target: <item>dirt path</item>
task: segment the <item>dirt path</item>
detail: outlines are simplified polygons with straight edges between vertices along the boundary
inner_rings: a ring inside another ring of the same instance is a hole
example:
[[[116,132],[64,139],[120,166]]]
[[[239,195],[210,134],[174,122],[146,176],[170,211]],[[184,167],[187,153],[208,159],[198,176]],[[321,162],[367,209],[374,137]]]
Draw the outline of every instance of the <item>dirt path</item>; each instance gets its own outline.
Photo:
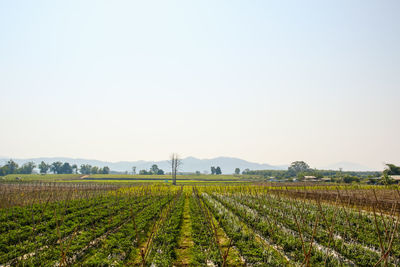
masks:
[[[174,262],[174,266],[189,266],[191,261],[191,249],[193,246],[193,242],[191,234],[191,219],[189,205],[189,195],[186,195],[184,206],[182,226],[181,227],[181,232],[176,251],[177,258],[175,264]]]
[[[215,226],[217,230],[217,236],[219,243],[220,249],[222,253],[222,255],[225,255],[228,251],[228,254],[226,262],[226,266],[245,266],[244,260],[237,248],[234,246],[230,246],[231,240],[227,235],[222,227],[216,219],[205,203],[203,202],[204,207],[208,211],[211,216],[212,221]]]
[[[218,239],[220,243],[221,252],[222,252],[224,256],[228,249],[229,248],[228,254],[227,258],[227,262],[226,266],[244,266],[244,261],[243,263],[242,258],[239,252],[235,247],[230,247],[229,249],[230,242],[230,238],[228,237],[223,229],[219,224],[212,214],[213,213],[209,213],[212,215],[212,219],[216,228],[217,228],[217,233]]]

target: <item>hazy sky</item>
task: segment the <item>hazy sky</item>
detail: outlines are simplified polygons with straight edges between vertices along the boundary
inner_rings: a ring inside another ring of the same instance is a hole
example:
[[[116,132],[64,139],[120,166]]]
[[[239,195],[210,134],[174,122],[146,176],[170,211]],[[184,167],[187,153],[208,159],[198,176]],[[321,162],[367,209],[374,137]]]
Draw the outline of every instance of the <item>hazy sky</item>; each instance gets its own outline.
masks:
[[[168,158],[171,152],[203,158],[231,156],[262,163],[285,164],[295,160],[303,160],[316,168],[340,161],[358,162],[371,168],[383,169],[383,162],[400,163],[400,0],[272,1],[61,1],[3,1],[0,5],[0,156],[20,158],[46,156],[80,157],[114,161],[123,160],[158,160]]]

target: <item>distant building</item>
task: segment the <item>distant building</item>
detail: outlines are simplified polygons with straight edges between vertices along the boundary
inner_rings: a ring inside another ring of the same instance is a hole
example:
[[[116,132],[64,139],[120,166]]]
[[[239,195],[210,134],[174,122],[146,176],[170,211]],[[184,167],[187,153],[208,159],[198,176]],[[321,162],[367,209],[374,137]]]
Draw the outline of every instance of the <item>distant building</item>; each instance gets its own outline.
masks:
[[[318,181],[316,177],[314,176],[304,176],[304,181],[309,182],[314,182]]]
[[[398,182],[400,182],[400,175],[390,175],[389,177],[395,181]]]

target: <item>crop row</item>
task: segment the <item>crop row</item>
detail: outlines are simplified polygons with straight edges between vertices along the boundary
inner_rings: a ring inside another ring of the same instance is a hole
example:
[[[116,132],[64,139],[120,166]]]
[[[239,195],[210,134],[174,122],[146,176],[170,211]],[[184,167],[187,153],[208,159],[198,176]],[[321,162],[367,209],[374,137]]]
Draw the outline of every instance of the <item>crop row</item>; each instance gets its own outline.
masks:
[[[342,210],[338,207],[334,208],[330,205],[309,202],[270,195],[255,196],[248,194],[229,194],[213,193],[207,198],[211,198],[226,209],[225,213],[231,212],[241,219],[242,223],[250,227],[264,239],[273,246],[292,262],[298,264],[333,266],[339,265],[344,266],[349,265],[372,266],[379,262],[397,266],[399,263],[397,241],[392,240],[398,235],[397,228],[397,222],[394,218],[388,219],[383,216],[381,221],[375,218],[375,224],[381,233],[377,235],[374,227],[374,219],[371,214],[358,213],[348,208]],[[381,253],[370,245],[383,240],[376,237],[381,235],[388,243],[390,240],[390,253]],[[347,228],[347,224],[357,227],[359,231],[352,231]],[[369,224],[358,224],[369,220]],[[363,232],[362,229],[368,229],[368,232]],[[358,243],[357,240],[363,240],[363,243]],[[379,228],[383,224],[387,228]],[[383,229],[388,229],[386,234]]]
[[[18,214],[17,218],[9,228],[4,224],[4,229],[0,236],[0,264],[21,265],[40,265],[69,264],[85,259],[89,262],[97,257],[90,256],[93,248],[100,246],[105,249],[104,254],[108,250],[112,252],[107,257],[117,251],[112,249],[112,239],[120,245],[121,251],[128,247],[125,251],[131,250],[129,243],[135,236],[135,242],[139,242],[143,238],[155,217],[159,214],[162,207],[173,197],[173,192],[165,191],[150,193],[146,191],[140,192],[136,190],[134,194],[127,192],[118,192],[99,197],[50,203],[44,203],[40,205],[10,208],[1,210],[0,213],[3,217],[3,221],[12,214]],[[136,228],[134,235],[130,235],[133,224]],[[123,243],[119,241],[121,236],[126,237]]]
[[[192,264],[196,266],[205,266],[209,264],[220,266],[226,261],[226,256],[222,254],[219,242],[217,235],[216,228],[210,215],[206,207],[205,207],[198,194],[194,189],[189,201],[190,214],[191,218],[191,227],[193,243],[192,254]]]
[[[308,236],[312,236],[312,223],[319,219],[314,237],[316,241],[320,244],[333,249],[355,263],[361,265],[372,265],[378,261],[381,256],[379,250],[379,238],[377,238],[376,226],[378,226],[381,236],[385,235],[383,224],[384,220],[387,227],[392,229],[393,234],[397,235],[396,224],[393,217],[391,221],[382,216],[382,220],[377,220],[375,225],[373,216],[371,214],[356,212],[350,209],[344,209],[319,203],[312,203],[284,198],[267,197],[235,196],[235,200],[257,211],[262,216],[272,218],[283,226],[298,232],[300,226],[301,231]],[[399,251],[398,239],[394,239],[391,245],[391,252],[393,260],[398,259]],[[299,222],[299,227],[296,224],[296,218]],[[387,235],[388,239],[390,235],[389,230]]]
[[[119,230],[111,234],[96,247],[91,248],[86,255],[82,265],[98,266],[99,265],[113,265],[126,263],[129,261],[134,262],[139,255],[138,247],[145,239],[151,229],[152,223],[156,220],[167,203],[171,200],[172,196],[168,195],[160,199],[153,199],[151,204],[138,212],[134,212],[134,208],[131,206],[130,213],[129,222],[124,224]]]
[[[225,232],[232,241],[234,246],[238,249],[247,264],[256,264],[266,266],[281,266],[287,264],[287,260],[278,252],[274,248],[263,243],[253,230],[249,227],[235,214],[218,201],[209,195],[210,194],[203,193],[202,198],[207,206],[213,214],[218,222],[219,221]]]
[[[55,263],[59,261],[63,262],[67,262],[72,258],[79,256],[81,251],[85,251],[92,241],[120,226],[127,222],[129,218],[129,207],[133,204],[127,199],[118,203],[113,202],[114,206],[109,206],[108,209],[98,210],[96,213],[92,211],[85,214],[86,216],[78,218],[77,220],[68,224],[61,224],[67,226],[63,234],[61,234],[63,229],[60,226],[60,230],[56,230],[56,235],[52,234],[54,238],[57,238],[63,242],[52,243],[48,248],[37,253],[36,255],[23,262],[35,265],[41,262],[51,263]],[[138,198],[134,206],[136,210],[142,209],[151,203],[153,200],[149,198],[140,200]]]
[[[172,264],[176,259],[175,249],[177,245],[180,233],[183,215],[183,210],[185,199],[185,195],[180,191],[176,196],[166,211],[166,213],[157,230],[154,237],[151,241],[151,245],[148,249],[148,256],[145,261],[149,263],[154,266],[172,266]]]

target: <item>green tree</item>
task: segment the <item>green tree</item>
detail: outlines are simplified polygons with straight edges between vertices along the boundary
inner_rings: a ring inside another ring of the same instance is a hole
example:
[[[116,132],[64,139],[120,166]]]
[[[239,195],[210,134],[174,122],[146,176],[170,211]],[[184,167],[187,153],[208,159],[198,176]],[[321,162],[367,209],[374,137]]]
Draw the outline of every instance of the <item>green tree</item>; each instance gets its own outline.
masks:
[[[4,176],[7,175],[8,170],[7,167],[8,166],[4,166],[0,167],[0,176]]]
[[[80,166],[80,170],[81,174],[83,174],[87,175],[91,173],[92,166],[88,164],[83,164]]]
[[[18,172],[22,174],[31,174],[33,170],[36,166],[37,165],[33,162],[26,162],[28,163],[24,163],[21,167]]]
[[[67,162],[66,162],[61,166],[60,171],[60,173],[65,174],[72,174],[73,170],[72,166]]]
[[[147,172],[149,171],[142,169],[144,170],[140,170],[139,173],[139,175],[150,175],[151,173],[152,172]]]
[[[382,172],[388,175],[400,175],[400,166],[397,166],[393,164],[386,164],[386,169]]]
[[[102,172],[102,174],[109,174],[110,172],[110,168],[108,166],[104,166],[106,167],[103,167]]]
[[[240,174],[240,168],[235,168],[235,174],[238,175]]]
[[[382,174],[382,176],[380,182],[381,184],[388,185],[393,184],[396,182],[389,176],[394,175],[400,175],[400,167],[393,164],[386,164],[386,167]]]
[[[73,164],[72,167],[74,173],[77,174],[78,172],[78,168],[77,164]]]
[[[296,175],[298,180],[303,181],[305,176],[306,176],[306,173],[304,172],[298,172],[300,173],[296,173],[298,174]]]
[[[380,183],[384,185],[390,185],[395,183],[394,179],[393,179],[388,175],[389,174],[384,172],[381,179]]]
[[[346,175],[342,178],[342,181],[345,183],[351,183],[355,182],[359,183],[360,182],[360,178],[354,176]]]
[[[211,168],[211,173],[212,175],[216,174],[216,169],[213,165]]]
[[[7,165],[3,166],[6,170],[6,174],[13,174],[17,173],[18,167],[19,167],[18,164],[11,159],[5,164]]]
[[[308,164],[303,161],[294,161],[296,162],[292,162],[290,166],[288,168],[288,172],[291,176],[295,176],[299,173],[306,172],[310,170],[310,168]]]
[[[98,174],[99,172],[99,168],[97,166],[93,166],[90,171],[91,174]]]
[[[46,174],[50,168],[50,165],[48,164],[43,161],[39,164],[39,166],[38,167],[40,171],[41,174]]]
[[[222,174],[221,168],[218,166],[217,167],[215,170],[215,174],[218,175]]]
[[[61,168],[63,164],[62,162],[58,161],[57,162],[53,162],[50,167],[50,169],[53,173],[58,174],[62,173],[61,172]]]
[[[154,163],[150,169],[150,172],[153,174],[157,175],[159,170],[158,166],[155,164]]]

